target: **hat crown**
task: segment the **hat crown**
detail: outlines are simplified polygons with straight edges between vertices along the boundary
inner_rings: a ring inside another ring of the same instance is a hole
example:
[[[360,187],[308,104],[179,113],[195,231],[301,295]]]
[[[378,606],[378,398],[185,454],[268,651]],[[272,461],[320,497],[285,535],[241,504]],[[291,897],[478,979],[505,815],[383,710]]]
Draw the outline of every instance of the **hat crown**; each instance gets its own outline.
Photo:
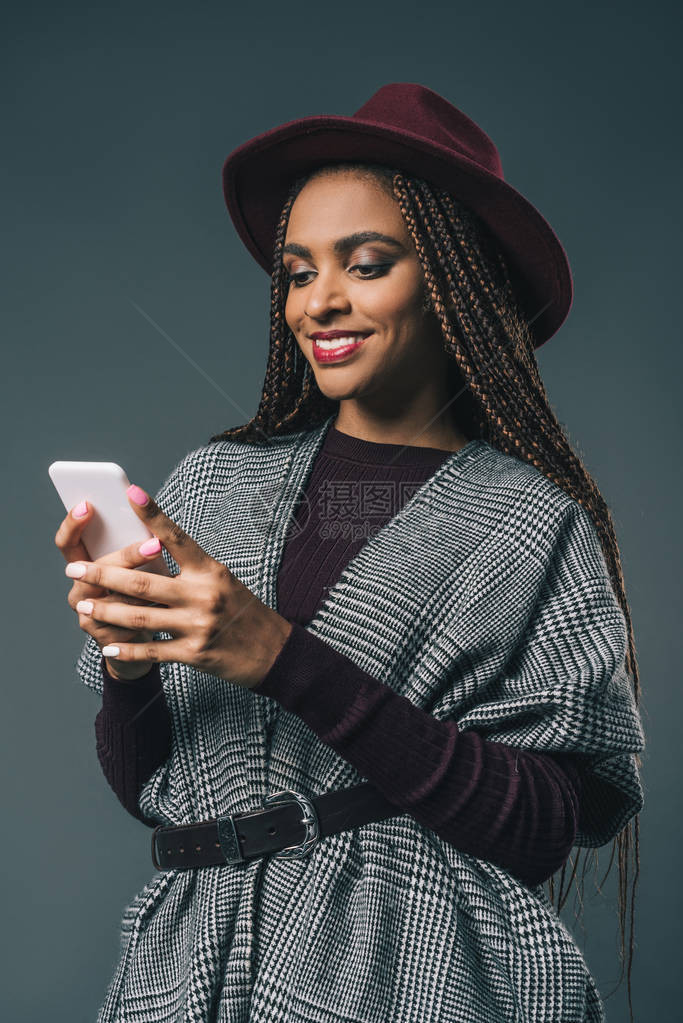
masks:
[[[388,127],[411,133],[422,140],[457,152],[499,178],[503,178],[502,164],[495,144],[480,127],[443,97],[429,88],[416,83],[389,83],[377,90],[370,99],[353,114],[353,118],[374,123],[381,127]]]

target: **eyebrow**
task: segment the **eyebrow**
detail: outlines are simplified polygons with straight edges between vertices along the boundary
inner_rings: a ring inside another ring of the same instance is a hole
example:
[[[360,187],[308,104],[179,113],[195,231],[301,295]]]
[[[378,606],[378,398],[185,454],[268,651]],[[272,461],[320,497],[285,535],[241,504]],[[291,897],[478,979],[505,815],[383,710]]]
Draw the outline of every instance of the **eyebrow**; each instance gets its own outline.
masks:
[[[375,231],[368,230],[355,233],[338,239],[334,242],[333,249],[335,253],[342,254],[366,242],[379,241],[404,251],[404,246],[396,239],[388,235]],[[312,258],[311,250],[306,247],[295,243],[288,243],[283,248],[283,254],[288,253],[305,258]]]

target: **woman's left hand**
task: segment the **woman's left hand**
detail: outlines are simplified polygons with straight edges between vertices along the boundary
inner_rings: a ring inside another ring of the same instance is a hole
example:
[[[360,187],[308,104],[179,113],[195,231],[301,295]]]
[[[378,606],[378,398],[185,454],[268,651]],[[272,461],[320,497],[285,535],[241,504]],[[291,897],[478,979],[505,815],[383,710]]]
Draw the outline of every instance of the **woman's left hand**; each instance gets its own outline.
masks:
[[[171,519],[163,513],[153,499],[134,484],[128,491],[130,506],[166,548],[181,569],[178,575],[169,577],[150,572],[85,561],[70,562],[65,569],[67,575],[128,596],[153,602],[161,607],[91,600],[79,603],[76,610],[99,621],[129,628],[169,632],[174,639],[153,642],[125,643],[103,648],[103,654],[121,661],[181,662],[247,688],[254,688],[263,680],[291,632],[292,624],[261,601],[224,565],[211,557]],[[159,556],[157,552],[149,556],[151,561]],[[76,566],[85,570],[77,575]]]

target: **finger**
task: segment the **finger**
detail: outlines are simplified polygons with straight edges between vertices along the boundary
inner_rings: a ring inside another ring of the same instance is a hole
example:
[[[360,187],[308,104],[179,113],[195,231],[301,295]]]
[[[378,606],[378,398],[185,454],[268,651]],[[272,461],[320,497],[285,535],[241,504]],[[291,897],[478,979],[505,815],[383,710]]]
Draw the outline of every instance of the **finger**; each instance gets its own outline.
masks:
[[[94,563],[111,564],[129,568],[136,568],[144,564],[149,564],[155,572],[170,577],[170,572],[163,557],[161,542],[155,537],[151,537],[145,542],[136,541],[124,547],[95,559]],[[142,553],[141,548],[150,543],[150,549],[148,553]],[[156,540],[156,550],[151,543],[152,540]],[[92,560],[87,558],[81,559],[74,558],[70,560]]]
[[[180,639],[138,643],[122,643],[108,644],[101,648],[101,653],[106,657],[112,657],[119,661],[131,662],[140,661],[190,663],[184,659],[189,657],[187,642]]]
[[[172,578],[172,575],[161,553],[162,547],[161,542],[155,537],[150,537],[145,542],[136,541],[124,547],[95,559],[94,563],[113,564],[121,567],[134,568],[147,564],[154,573]],[[147,601],[140,597],[126,597],[120,594],[116,598],[132,602],[157,603],[156,601]],[[105,592],[110,595],[114,592],[107,587]],[[145,546],[150,546],[148,552],[143,553]],[[88,596],[95,595],[89,592]]]
[[[100,587],[95,586],[78,582],[74,582],[74,584],[67,595],[67,602],[74,611],[78,602],[83,599],[96,597],[101,598],[106,598],[108,592]]]
[[[67,562],[77,560],[89,560],[90,556],[81,538],[84,527],[92,519],[93,509],[86,501],[82,501],[71,509],[60,525],[55,535],[54,541]],[[73,512],[82,512],[85,506],[85,513],[77,516]]]
[[[159,603],[155,601],[148,601],[140,597],[135,598],[116,593],[109,589],[91,584],[75,581],[67,596],[67,600],[70,607],[75,610],[79,602],[86,599],[98,598],[102,602],[107,601],[123,602],[139,606],[153,606]]]
[[[67,562],[80,561],[90,562],[90,556],[80,537],[85,526],[92,518],[95,509],[87,501],[83,501],[71,510],[60,525],[55,537],[55,542],[62,552]],[[168,577],[172,577],[162,554],[154,552],[144,554],[140,552],[141,542],[137,541],[119,550],[107,553],[95,561],[105,563],[117,564],[127,567],[137,567],[147,563],[155,573]],[[106,588],[99,587],[86,583],[75,582],[67,598],[73,610],[79,600],[112,592]],[[80,511],[85,506],[87,514],[76,517],[75,512]],[[158,548],[162,548],[160,542],[157,540]]]
[[[144,490],[132,483],[127,492],[130,505],[145,523],[153,534],[157,536],[181,568],[185,566],[199,569],[210,557],[180,526],[163,513],[155,501]]]
[[[113,599],[119,601],[130,600],[132,603],[136,602],[134,598],[128,598],[120,594],[115,594],[108,588],[79,580],[75,580],[67,596],[67,600],[70,607],[75,610],[78,602],[83,599],[92,598],[96,597],[104,600]],[[137,603],[147,604],[148,602],[141,598],[137,598]],[[73,562],[72,564],[80,564],[83,562]]]
[[[157,603],[161,603],[171,606],[177,604],[180,598],[180,591],[178,585],[178,577],[166,578],[159,575],[99,562],[80,561],[67,564],[64,573],[69,577],[123,594]]]
[[[108,643],[117,642],[132,643],[152,640],[152,634],[138,632],[126,628],[122,628],[94,620],[92,616],[78,613],[78,620],[79,626],[84,632],[93,637],[100,646]]]
[[[75,609],[79,613],[103,623],[137,631],[148,630],[152,632],[165,631],[173,634],[186,625],[191,625],[189,621],[183,622],[183,612],[174,609],[145,607],[118,602],[86,599],[78,602]]]

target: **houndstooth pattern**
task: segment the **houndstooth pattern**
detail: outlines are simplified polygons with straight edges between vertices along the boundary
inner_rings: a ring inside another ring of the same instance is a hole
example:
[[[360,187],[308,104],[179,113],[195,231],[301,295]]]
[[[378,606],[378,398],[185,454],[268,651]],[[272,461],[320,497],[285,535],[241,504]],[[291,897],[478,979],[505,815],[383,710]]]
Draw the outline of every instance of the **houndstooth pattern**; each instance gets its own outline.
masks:
[[[260,859],[237,865],[157,872],[123,911],[120,957],[97,1023],[471,1023],[597,1023],[606,1019],[603,1004],[583,956],[540,885],[531,889],[498,866],[459,851],[406,813],[321,839],[305,860]],[[576,845],[595,847],[609,842],[644,804],[634,753],[646,744],[625,666],[626,622],[613,593],[596,530],[583,508],[534,468],[476,438],[450,456],[348,564],[306,628],[439,719],[452,718],[486,738],[538,751],[574,753],[583,773],[584,795]],[[257,807],[271,791],[290,787],[309,796],[368,780],[275,701],[179,663],[160,664],[173,730],[172,753],[147,782],[139,800],[144,814],[159,823],[182,824]],[[161,507],[213,557],[227,565],[258,598],[277,610],[276,582],[288,526],[332,418],[316,429],[274,439],[266,448],[221,441],[190,451],[173,471],[156,496]],[[101,694],[100,649],[88,636],[76,666],[84,684]],[[163,551],[173,574],[179,566]]]

